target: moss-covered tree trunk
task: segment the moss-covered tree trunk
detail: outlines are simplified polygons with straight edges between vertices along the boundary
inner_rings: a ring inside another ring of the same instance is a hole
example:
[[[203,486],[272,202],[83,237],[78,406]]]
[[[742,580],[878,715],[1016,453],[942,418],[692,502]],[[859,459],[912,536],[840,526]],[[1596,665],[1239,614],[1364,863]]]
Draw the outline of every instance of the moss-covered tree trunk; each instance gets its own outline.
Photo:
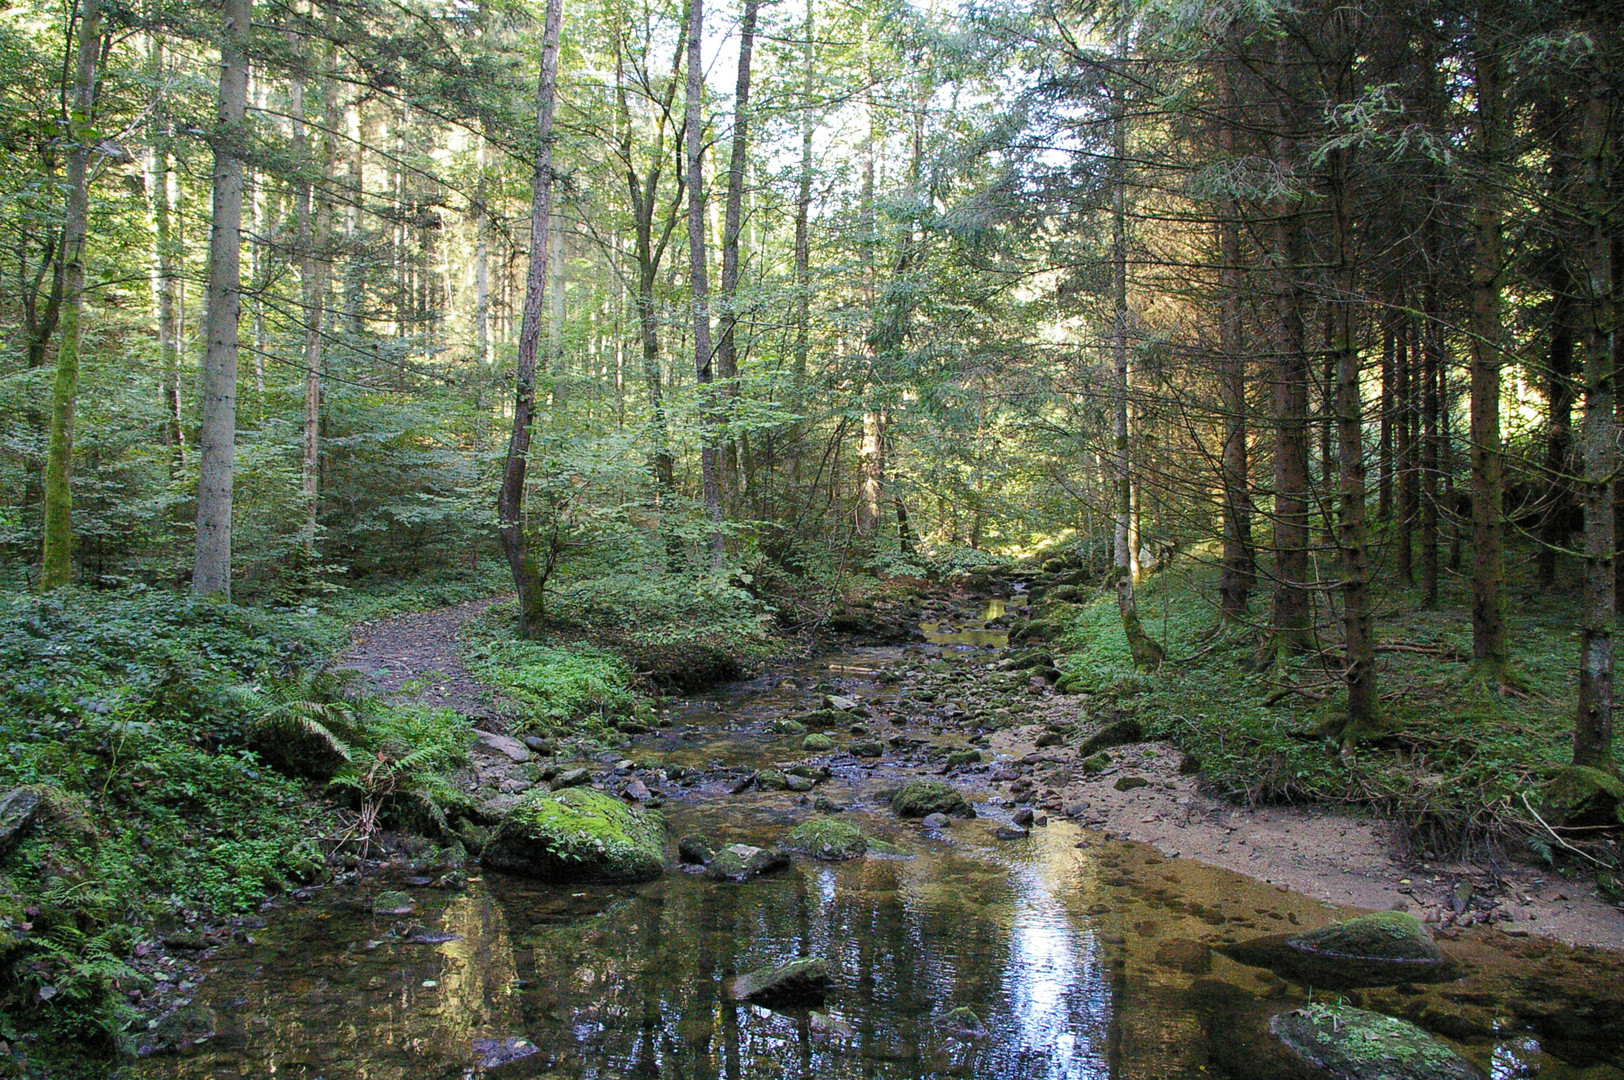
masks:
[[[44,503],[40,587],[43,592],[71,582],[72,527],[71,523],[73,432],[79,380],[79,353],[84,285],[83,254],[88,223],[89,160],[92,150],[97,64],[100,55],[102,18],[99,0],[83,0],[69,123],[71,146],[66,173],[66,202],[62,229],[63,299],[61,331],[51,397],[47,454],[44,475]]]
[[[525,482],[534,411],[537,352],[547,287],[549,230],[553,188],[553,123],[563,0],[548,0],[537,99],[538,152],[533,177],[528,271],[515,378],[515,399],[513,423],[497,505],[499,534],[517,591],[521,634],[533,637],[544,619],[544,583],[524,527]]]

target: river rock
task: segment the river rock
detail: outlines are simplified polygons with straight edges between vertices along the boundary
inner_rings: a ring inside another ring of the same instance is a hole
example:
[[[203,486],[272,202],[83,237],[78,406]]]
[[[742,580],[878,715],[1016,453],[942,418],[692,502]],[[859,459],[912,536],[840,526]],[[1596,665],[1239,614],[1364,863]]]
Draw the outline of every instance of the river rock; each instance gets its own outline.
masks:
[[[868,841],[857,826],[845,821],[824,817],[804,821],[792,831],[788,839],[788,846],[796,850],[803,851],[815,858],[830,861],[843,861],[862,857],[868,851]]]
[[[927,780],[915,780],[903,785],[891,798],[891,806],[901,817],[922,818],[933,813],[941,813],[953,817],[970,818],[975,816],[974,810],[957,790],[942,782]]]
[[[475,731],[476,741],[481,747],[506,757],[517,764],[530,760],[530,751],[522,742],[510,736],[486,731]]]
[[[37,787],[18,787],[0,795],[0,856],[4,856],[23,840],[34,823],[45,797]]]
[[[142,1056],[178,1051],[207,1041],[217,1034],[219,1020],[214,1010],[202,1005],[186,1005],[161,1018],[137,1040],[137,1054]]]
[[[922,819],[921,823],[924,828],[932,830],[940,830],[948,827],[951,820],[946,814],[937,812],[928,814]]]
[[[851,754],[856,757],[867,758],[877,758],[883,755],[883,747],[878,741],[870,740],[853,742],[849,748]]]
[[[776,849],[765,849],[737,842],[715,852],[709,863],[708,874],[713,879],[739,882],[789,866],[789,858],[783,851]]]
[[[959,1006],[944,1014],[938,1022],[938,1026],[955,1039],[968,1042],[987,1037],[988,1031],[977,1014],[969,1007]]]
[[[714,848],[705,837],[695,834],[682,836],[678,843],[679,860],[685,864],[704,865],[709,863],[714,855]]]
[[[816,781],[811,778],[795,774],[785,773],[784,778],[785,787],[790,791],[800,793],[810,792],[815,786]]]
[[[1278,1013],[1270,1022],[1270,1032],[1296,1057],[1308,1067],[1312,1076],[1340,1080],[1482,1080],[1482,1072],[1443,1043],[1409,1022],[1346,1006],[1319,1004]]]
[[[383,916],[395,916],[409,914],[416,909],[415,901],[406,893],[395,890],[386,890],[376,895],[372,901],[371,908],[373,914]]]
[[[860,701],[853,697],[837,695],[826,695],[822,701],[823,708],[843,713],[863,717],[870,715],[868,708]]]
[[[589,770],[585,768],[575,768],[561,771],[549,782],[553,791],[559,791],[570,788],[584,786],[590,783],[592,778]]]
[[[1137,743],[1143,740],[1144,735],[1143,728],[1137,720],[1124,719],[1110,723],[1091,736],[1079,746],[1077,752],[1079,757],[1088,757],[1100,751],[1121,745]]]
[[[641,780],[634,779],[624,788],[623,797],[629,800],[637,802],[646,802],[651,796],[651,792]]]
[[[832,982],[828,965],[820,958],[799,958],[782,964],[761,968],[735,978],[730,988],[731,995],[735,1000],[770,1006],[804,1005],[821,1003]]]
[[[995,831],[995,836],[1001,840],[1014,840],[1025,839],[1030,836],[1030,830],[1024,826],[1012,824],[1006,824],[998,827]]]
[[[549,792],[533,791],[522,797],[503,820],[480,857],[483,864],[491,869],[558,882],[628,882],[654,879],[664,871],[664,823],[659,813],[627,804],[607,794],[580,786]]]
[[[1118,779],[1113,786],[1118,792],[1125,792],[1150,785],[1148,779],[1141,776],[1125,776]]]
[[[514,1073],[519,1066],[540,1054],[540,1047],[522,1036],[476,1038],[472,1042],[472,1048],[482,1075],[506,1076]]]
[[[1419,920],[1406,913],[1391,911],[1374,913],[1338,922],[1305,934],[1275,935],[1224,947],[1223,952],[1242,963],[1268,968],[1301,984],[1329,989],[1344,989],[1440,979],[1448,974],[1448,963]]]
[[[803,751],[812,752],[826,752],[832,750],[835,745],[834,740],[826,734],[819,732],[815,732],[805,736],[801,743]]]

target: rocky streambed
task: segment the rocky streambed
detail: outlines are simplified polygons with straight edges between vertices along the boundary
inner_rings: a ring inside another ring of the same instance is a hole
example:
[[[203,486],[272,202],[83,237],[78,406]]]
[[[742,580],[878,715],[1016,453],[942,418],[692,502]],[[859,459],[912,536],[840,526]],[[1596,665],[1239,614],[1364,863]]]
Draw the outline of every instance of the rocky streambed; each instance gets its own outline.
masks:
[[[499,811],[524,814],[530,842],[577,827],[563,858],[541,857],[505,832],[467,837],[470,849],[496,842],[488,861],[399,857],[370,877],[273,902],[258,925],[202,955],[192,996],[132,1075],[145,1077],[442,1078],[476,1076],[623,1077],[1468,1077],[1624,1078],[1624,968],[1617,954],[1508,935],[1496,920],[1442,931],[1399,913],[1339,928],[1358,912],[1121,837],[1120,806],[1156,790],[1162,779],[1121,747],[1090,773],[1078,752],[1097,730],[1038,673],[1007,664],[1004,606],[963,601],[926,612],[924,641],[849,649],[676,701],[614,751],[581,757],[496,736],[482,739],[469,778]],[[628,849],[574,817],[604,806],[627,821]]]

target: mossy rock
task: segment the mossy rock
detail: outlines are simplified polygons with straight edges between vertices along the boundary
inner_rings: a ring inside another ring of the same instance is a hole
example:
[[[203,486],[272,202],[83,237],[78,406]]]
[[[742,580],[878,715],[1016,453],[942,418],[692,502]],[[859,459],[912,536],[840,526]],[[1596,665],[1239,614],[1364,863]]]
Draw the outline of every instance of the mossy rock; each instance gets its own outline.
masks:
[[[851,754],[856,757],[869,758],[877,758],[883,755],[883,746],[876,740],[863,740],[852,743],[849,748]]]
[[[525,795],[501,823],[480,858],[484,865],[495,870],[557,882],[625,882],[649,880],[662,874],[665,862],[664,823],[659,813],[631,805],[591,788],[574,787],[558,792],[533,791]]]
[[[708,874],[712,879],[739,882],[789,866],[790,860],[784,852],[775,848],[765,849],[745,844],[730,844],[716,851],[708,864]]]
[[[809,752],[825,752],[833,750],[836,744],[832,738],[826,734],[819,732],[815,732],[807,735],[802,741],[802,750]]]
[[[386,890],[376,895],[371,904],[373,914],[383,916],[393,916],[409,914],[415,910],[416,904],[412,897],[404,892],[396,890]]]
[[[759,788],[764,791],[782,791],[788,788],[787,778],[782,771],[771,769],[763,769],[758,772],[756,778]]]
[[[785,735],[804,735],[808,730],[806,724],[791,718],[781,718],[773,723],[772,727],[775,733]]]
[[[1117,746],[1141,742],[1145,736],[1142,725],[1135,719],[1122,719],[1107,725],[1083,742],[1078,748],[1078,756],[1086,758],[1102,750]]]
[[[1136,789],[1149,786],[1149,780],[1141,776],[1126,776],[1118,779],[1113,786],[1118,792],[1125,792]]]
[[[952,752],[947,755],[946,764],[950,767],[961,767],[978,763],[983,760],[983,756],[979,750],[971,748]]]
[[[1312,1005],[1276,1014],[1270,1021],[1270,1032],[1316,1076],[1337,1080],[1482,1080],[1482,1073],[1448,1046],[1413,1024],[1372,1012],[1341,1005]]]
[[[850,715],[835,709],[818,709],[806,713],[798,714],[792,718],[797,722],[803,724],[806,728],[816,730],[842,726],[850,721]]]
[[[769,1006],[782,1006],[816,1004],[822,1001],[832,982],[828,966],[823,960],[816,958],[799,958],[782,964],[761,968],[736,977],[729,989],[734,1000]]]
[[[961,1041],[971,1041],[987,1037],[988,1031],[977,1014],[971,1008],[959,1006],[944,1014],[938,1022],[938,1026],[945,1030],[948,1034]]]
[[[922,818],[933,813],[941,813],[951,817],[970,818],[975,816],[974,810],[958,791],[943,782],[930,780],[915,780],[904,785],[891,798],[891,806],[899,816],[907,818]]]
[[[25,786],[12,789],[0,796],[0,856],[6,855],[25,838],[32,827],[46,798],[44,790],[34,786]]]
[[[796,827],[788,837],[788,846],[795,850],[802,851],[816,858],[829,861],[843,861],[861,857],[868,851],[869,841],[856,826],[848,822],[836,819],[822,817],[809,820]]]
[[[1101,772],[1111,764],[1113,759],[1110,754],[1102,751],[1084,758],[1080,763],[1082,770],[1085,774],[1093,775]]]
[[[1225,947],[1223,952],[1242,963],[1268,968],[1301,984],[1325,989],[1344,989],[1440,979],[1449,975],[1449,964],[1418,919],[1401,912],[1378,912],[1331,924],[1311,932],[1292,935],[1276,935]]]
[[[1583,766],[1567,766],[1560,770],[1544,789],[1541,806],[1542,814],[1547,820],[1567,826],[1604,826],[1624,822],[1624,781],[1604,770]]]

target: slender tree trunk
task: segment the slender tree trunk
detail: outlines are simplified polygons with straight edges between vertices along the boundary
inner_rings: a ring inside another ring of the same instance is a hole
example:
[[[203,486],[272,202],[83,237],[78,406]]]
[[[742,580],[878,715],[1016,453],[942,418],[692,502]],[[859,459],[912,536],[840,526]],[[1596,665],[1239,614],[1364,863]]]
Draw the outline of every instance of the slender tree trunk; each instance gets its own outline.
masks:
[[[1386,523],[1392,520],[1394,508],[1394,444],[1395,370],[1396,328],[1400,319],[1407,317],[1397,310],[1386,312],[1381,321],[1383,334],[1379,412],[1378,471],[1378,520]]]
[[[348,137],[348,178],[351,194],[345,209],[344,226],[345,253],[347,258],[344,285],[344,310],[346,330],[356,338],[365,332],[365,262],[362,258],[361,207],[364,190],[365,171],[362,109],[359,94],[350,97],[346,105],[345,120]]]
[[[1420,384],[1413,319],[1404,319],[1399,325],[1394,345],[1396,445],[1398,512],[1395,534],[1395,574],[1400,583],[1408,586],[1415,584],[1414,569],[1415,526],[1418,520],[1418,493],[1420,480],[1416,439],[1418,410],[1416,400]]]
[[[1480,5],[1474,43],[1479,151],[1488,174],[1477,180],[1473,215],[1475,239],[1471,270],[1470,340],[1471,344],[1470,390],[1471,494],[1473,546],[1472,589],[1473,665],[1479,676],[1504,685],[1511,678],[1503,596],[1505,581],[1502,516],[1503,460],[1500,425],[1500,381],[1503,345],[1501,289],[1504,269],[1501,196],[1492,177],[1502,164],[1504,133],[1501,44],[1486,24],[1486,0]]]
[[[1276,433],[1274,452],[1274,514],[1275,578],[1272,599],[1272,651],[1301,651],[1308,646],[1309,615],[1308,564],[1309,517],[1308,434],[1308,390],[1309,364],[1305,346],[1304,293],[1301,281],[1301,206],[1295,196],[1286,196],[1276,210],[1273,230],[1275,367],[1273,382]],[[1289,101],[1281,101],[1275,147],[1276,166],[1285,177],[1295,174],[1294,109]],[[1289,71],[1288,43],[1282,38],[1280,69]]]
[[[237,393],[238,337],[241,308],[240,256],[244,165],[242,160],[249,71],[248,46],[252,0],[223,0],[222,63],[216,124],[213,135],[214,171],[207,306],[207,339],[203,375],[195,552],[192,584],[195,595],[229,600],[231,596],[232,516]]]
[[[99,0],[83,0],[79,23],[73,94],[69,117],[70,148],[66,173],[66,200],[61,237],[64,278],[61,331],[52,390],[46,462],[44,472],[44,503],[40,589],[46,591],[70,584],[72,574],[72,494],[71,479],[74,425],[79,381],[79,352],[84,286],[83,256],[89,213],[89,161],[93,146],[97,67],[101,46],[102,15]]]
[[[810,310],[809,221],[812,198],[814,118],[813,111],[814,84],[813,15],[814,0],[807,0],[803,35],[803,99],[800,111],[801,154],[795,207],[794,238],[795,332],[793,372],[797,389],[801,388],[807,376],[810,345]]]
[[[326,133],[339,120],[335,85],[331,77],[323,77],[323,133],[318,141],[319,167],[310,158],[303,114],[304,87],[296,80],[295,143],[302,173],[319,172],[319,186],[313,188],[308,179],[300,179],[297,188],[301,302],[304,324],[304,408],[302,438],[301,490],[305,513],[300,539],[308,562],[316,560],[320,500],[320,477],[321,396],[324,361],[326,297],[330,271],[329,237],[331,212],[327,192],[332,180],[334,147],[331,135]]]
[[[548,0],[545,15],[543,45],[537,95],[537,157],[533,178],[528,271],[516,369],[513,423],[497,505],[499,533],[517,590],[521,634],[529,638],[538,633],[546,612],[543,582],[524,527],[525,484],[535,400],[537,354],[547,290],[549,235],[553,190],[553,125],[563,0]]]
[[[1348,151],[1335,151],[1328,162],[1332,191],[1334,237],[1338,261],[1336,295],[1330,309],[1336,378],[1335,395],[1340,498],[1336,533],[1342,557],[1347,714],[1340,733],[1345,743],[1369,734],[1380,726],[1373,617],[1369,594],[1370,571],[1366,522],[1366,488],[1360,358],[1355,335],[1355,270]]]
[[[1221,463],[1223,490],[1223,551],[1219,585],[1220,621],[1227,623],[1245,619],[1256,576],[1255,557],[1252,539],[1252,510],[1248,475],[1246,359],[1242,343],[1242,267],[1240,206],[1238,200],[1226,200],[1219,225],[1220,281],[1220,390],[1225,429]],[[1235,156],[1233,112],[1238,108],[1232,74],[1226,64],[1220,71],[1226,114],[1219,124],[1220,151],[1226,160]]]
[[[722,395],[730,411],[735,408],[740,392],[737,363],[738,286],[740,275],[740,237],[742,226],[744,186],[749,141],[750,101],[752,56],[759,0],[745,0],[739,39],[739,55],[736,81],[734,117],[722,237],[721,304],[717,348],[717,372],[722,384]],[[730,438],[723,452],[723,498],[730,506],[736,501],[740,471],[734,467],[734,446]]]
[[[1587,230],[1583,251],[1585,278],[1585,409],[1581,438],[1585,519],[1584,582],[1581,614],[1578,701],[1572,763],[1615,772],[1612,750],[1614,682],[1613,629],[1616,617],[1614,488],[1620,461],[1618,445],[1619,429],[1615,412],[1615,308],[1612,222],[1609,210],[1616,135],[1609,121],[1613,106],[1605,79],[1597,71],[1586,107],[1584,124]]]
[[[1546,394],[1549,405],[1545,453],[1545,469],[1549,486],[1539,526],[1541,544],[1536,559],[1537,579],[1542,589],[1554,588],[1557,580],[1558,550],[1568,544],[1573,448],[1572,415],[1574,402],[1573,363],[1578,312],[1572,294],[1572,284],[1565,268],[1565,255],[1553,256],[1552,291]]]
[[[179,345],[181,338],[177,317],[177,286],[180,273],[175,218],[174,178],[170,155],[173,124],[165,108],[156,109],[150,128],[152,145],[148,183],[155,238],[152,283],[160,364],[160,399],[165,415],[163,443],[172,450],[172,475],[178,475],[185,470],[185,438],[182,424]],[[151,45],[155,81],[163,79],[166,68],[162,41],[154,35]]]
[[[1143,630],[1137,612],[1135,592],[1138,547],[1134,515],[1129,416],[1130,370],[1128,352],[1127,255],[1126,198],[1127,123],[1125,93],[1120,86],[1114,90],[1113,117],[1113,156],[1110,164],[1112,185],[1113,371],[1111,398],[1114,431],[1113,476],[1116,514],[1113,557],[1119,615],[1135,666],[1143,670],[1157,667],[1163,658],[1161,646]],[[1119,42],[1118,59],[1125,59],[1125,42]]]
[[[475,164],[478,170],[475,223],[475,310],[476,360],[482,382],[491,360],[490,333],[489,239],[490,235],[489,186],[487,175],[486,144],[483,136],[478,136]]]
[[[718,410],[713,387],[713,366],[705,234],[705,194],[703,170],[704,136],[702,42],[703,34],[704,0],[690,0],[685,135],[688,194],[688,227],[690,272],[693,312],[693,352],[702,418],[701,470],[703,503],[713,523],[710,538],[712,563],[719,568],[725,562],[725,539],[721,528],[722,512],[719,472]]]
[[[1431,610],[1437,607],[1440,575],[1439,558],[1439,520],[1441,431],[1442,324],[1436,320],[1437,310],[1436,283],[1430,272],[1424,287],[1424,304],[1428,313],[1420,327],[1422,364],[1422,416],[1419,514],[1420,522],[1421,583],[1424,609]],[[1418,331],[1412,321],[1409,331],[1413,342]]]

